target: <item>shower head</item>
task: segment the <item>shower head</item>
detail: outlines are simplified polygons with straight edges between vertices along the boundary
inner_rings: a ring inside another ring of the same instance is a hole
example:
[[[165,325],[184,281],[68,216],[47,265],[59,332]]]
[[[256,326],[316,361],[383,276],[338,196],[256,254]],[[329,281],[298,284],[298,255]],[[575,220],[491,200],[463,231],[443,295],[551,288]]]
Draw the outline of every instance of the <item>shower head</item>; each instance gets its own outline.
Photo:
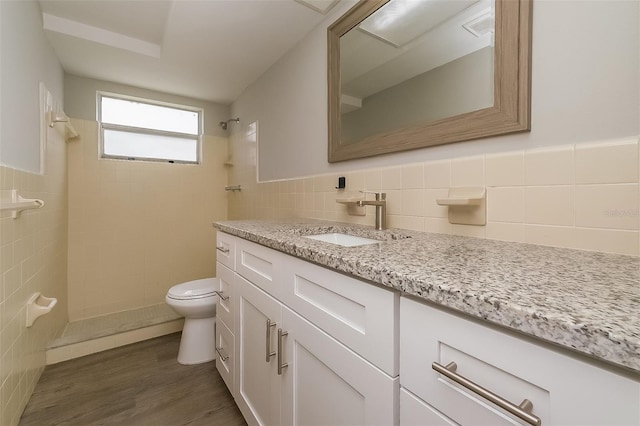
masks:
[[[235,118],[229,119],[225,121],[221,121],[217,124],[224,130],[227,130],[229,121],[230,122],[234,122],[237,124],[241,123],[240,122],[239,116],[238,118]]]

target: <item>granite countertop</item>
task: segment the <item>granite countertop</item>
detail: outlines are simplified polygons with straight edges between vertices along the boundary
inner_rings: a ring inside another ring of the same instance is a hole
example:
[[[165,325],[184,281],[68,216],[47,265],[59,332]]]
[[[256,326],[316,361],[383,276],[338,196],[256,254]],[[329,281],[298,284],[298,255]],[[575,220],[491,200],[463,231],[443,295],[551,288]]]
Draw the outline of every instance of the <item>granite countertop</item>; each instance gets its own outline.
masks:
[[[287,221],[226,221],[213,223],[219,230],[312,262],[368,280],[406,293],[577,351],[622,367],[640,374],[640,258],[635,257],[448,235],[393,229],[377,231],[370,227],[351,224],[310,220],[291,220]],[[341,232],[382,240],[380,243],[355,247],[345,247],[309,239],[302,236],[330,232]]]

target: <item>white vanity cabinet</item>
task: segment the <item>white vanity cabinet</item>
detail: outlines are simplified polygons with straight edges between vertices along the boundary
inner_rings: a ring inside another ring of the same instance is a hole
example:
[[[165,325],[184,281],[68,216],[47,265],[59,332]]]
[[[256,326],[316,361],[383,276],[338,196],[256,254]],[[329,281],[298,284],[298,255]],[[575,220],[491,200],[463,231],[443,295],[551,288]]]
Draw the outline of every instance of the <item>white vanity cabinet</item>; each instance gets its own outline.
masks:
[[[454,373],[517,405],[527,398],[532,404],[532,414],[540,419],[542,425],[608,425],[640,425],[640,383],[630,378],[599,367],[583,360],[531,342],[527,340],[403,296],[400,305],[400,376],[401,380],[400,425],[477,425],[528,424],[480,395],[435,371],[432,366],[434,362],[444,366],[453,362],[457,365]]]
[[[216,364],[249,425],[251,425],[469,425],[520,425],[539,422],[543,426],[631,425],[640,426],[640,382],[637,377],[531,339],[409,297],[400,297],[400,293],[299,259],[243,239],[223,234],[219,238],[236,258],[225,257],[218,267],[222,293],[230,297],[230,302],[220,301],[216,342],[226,347],[233,342],[228,359]]]
[[[235,283],[237,303],[235,313],[235,381],[232,392],[241,411],[250,425],[307,425],[312,424],[349,425],[393,425],[398,423],[398,394],[399,390],[397,344],[397,311],[399,300],[396,292],[376,287],[253,243],[236,238]],[[373,361],[361,354],[372,354]]]

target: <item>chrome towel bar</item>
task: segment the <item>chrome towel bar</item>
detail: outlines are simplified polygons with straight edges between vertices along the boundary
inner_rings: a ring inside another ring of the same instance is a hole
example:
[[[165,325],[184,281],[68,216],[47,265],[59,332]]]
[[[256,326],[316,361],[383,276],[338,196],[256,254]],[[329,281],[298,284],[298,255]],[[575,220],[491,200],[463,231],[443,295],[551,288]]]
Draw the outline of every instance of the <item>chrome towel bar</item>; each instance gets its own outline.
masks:
[[[457,365],[454,361],[444,366],[436,362],[432,362],[432,369],[443,375],[451,380],[512,414],[531,425],[536,426],[540,426],[542,422],[540,418],[532,414],[533,404],[528,399],[524,399],[518,406],[487,389],[456,373]]]

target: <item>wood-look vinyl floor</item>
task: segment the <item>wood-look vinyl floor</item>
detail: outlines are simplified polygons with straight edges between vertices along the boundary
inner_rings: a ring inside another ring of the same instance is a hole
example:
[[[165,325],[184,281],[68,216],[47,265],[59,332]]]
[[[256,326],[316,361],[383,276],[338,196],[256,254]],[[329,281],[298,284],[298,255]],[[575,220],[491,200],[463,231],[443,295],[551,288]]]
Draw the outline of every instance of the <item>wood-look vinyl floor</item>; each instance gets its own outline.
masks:
[[[137,426],[218,425],[233,426],[246,424],[232,397],[212,362],[190,366],[179,365],[176,360],[180,338],[180,332],[46,367],[24,412],[19,424],[24,426],[31,425],[116,425]]]

